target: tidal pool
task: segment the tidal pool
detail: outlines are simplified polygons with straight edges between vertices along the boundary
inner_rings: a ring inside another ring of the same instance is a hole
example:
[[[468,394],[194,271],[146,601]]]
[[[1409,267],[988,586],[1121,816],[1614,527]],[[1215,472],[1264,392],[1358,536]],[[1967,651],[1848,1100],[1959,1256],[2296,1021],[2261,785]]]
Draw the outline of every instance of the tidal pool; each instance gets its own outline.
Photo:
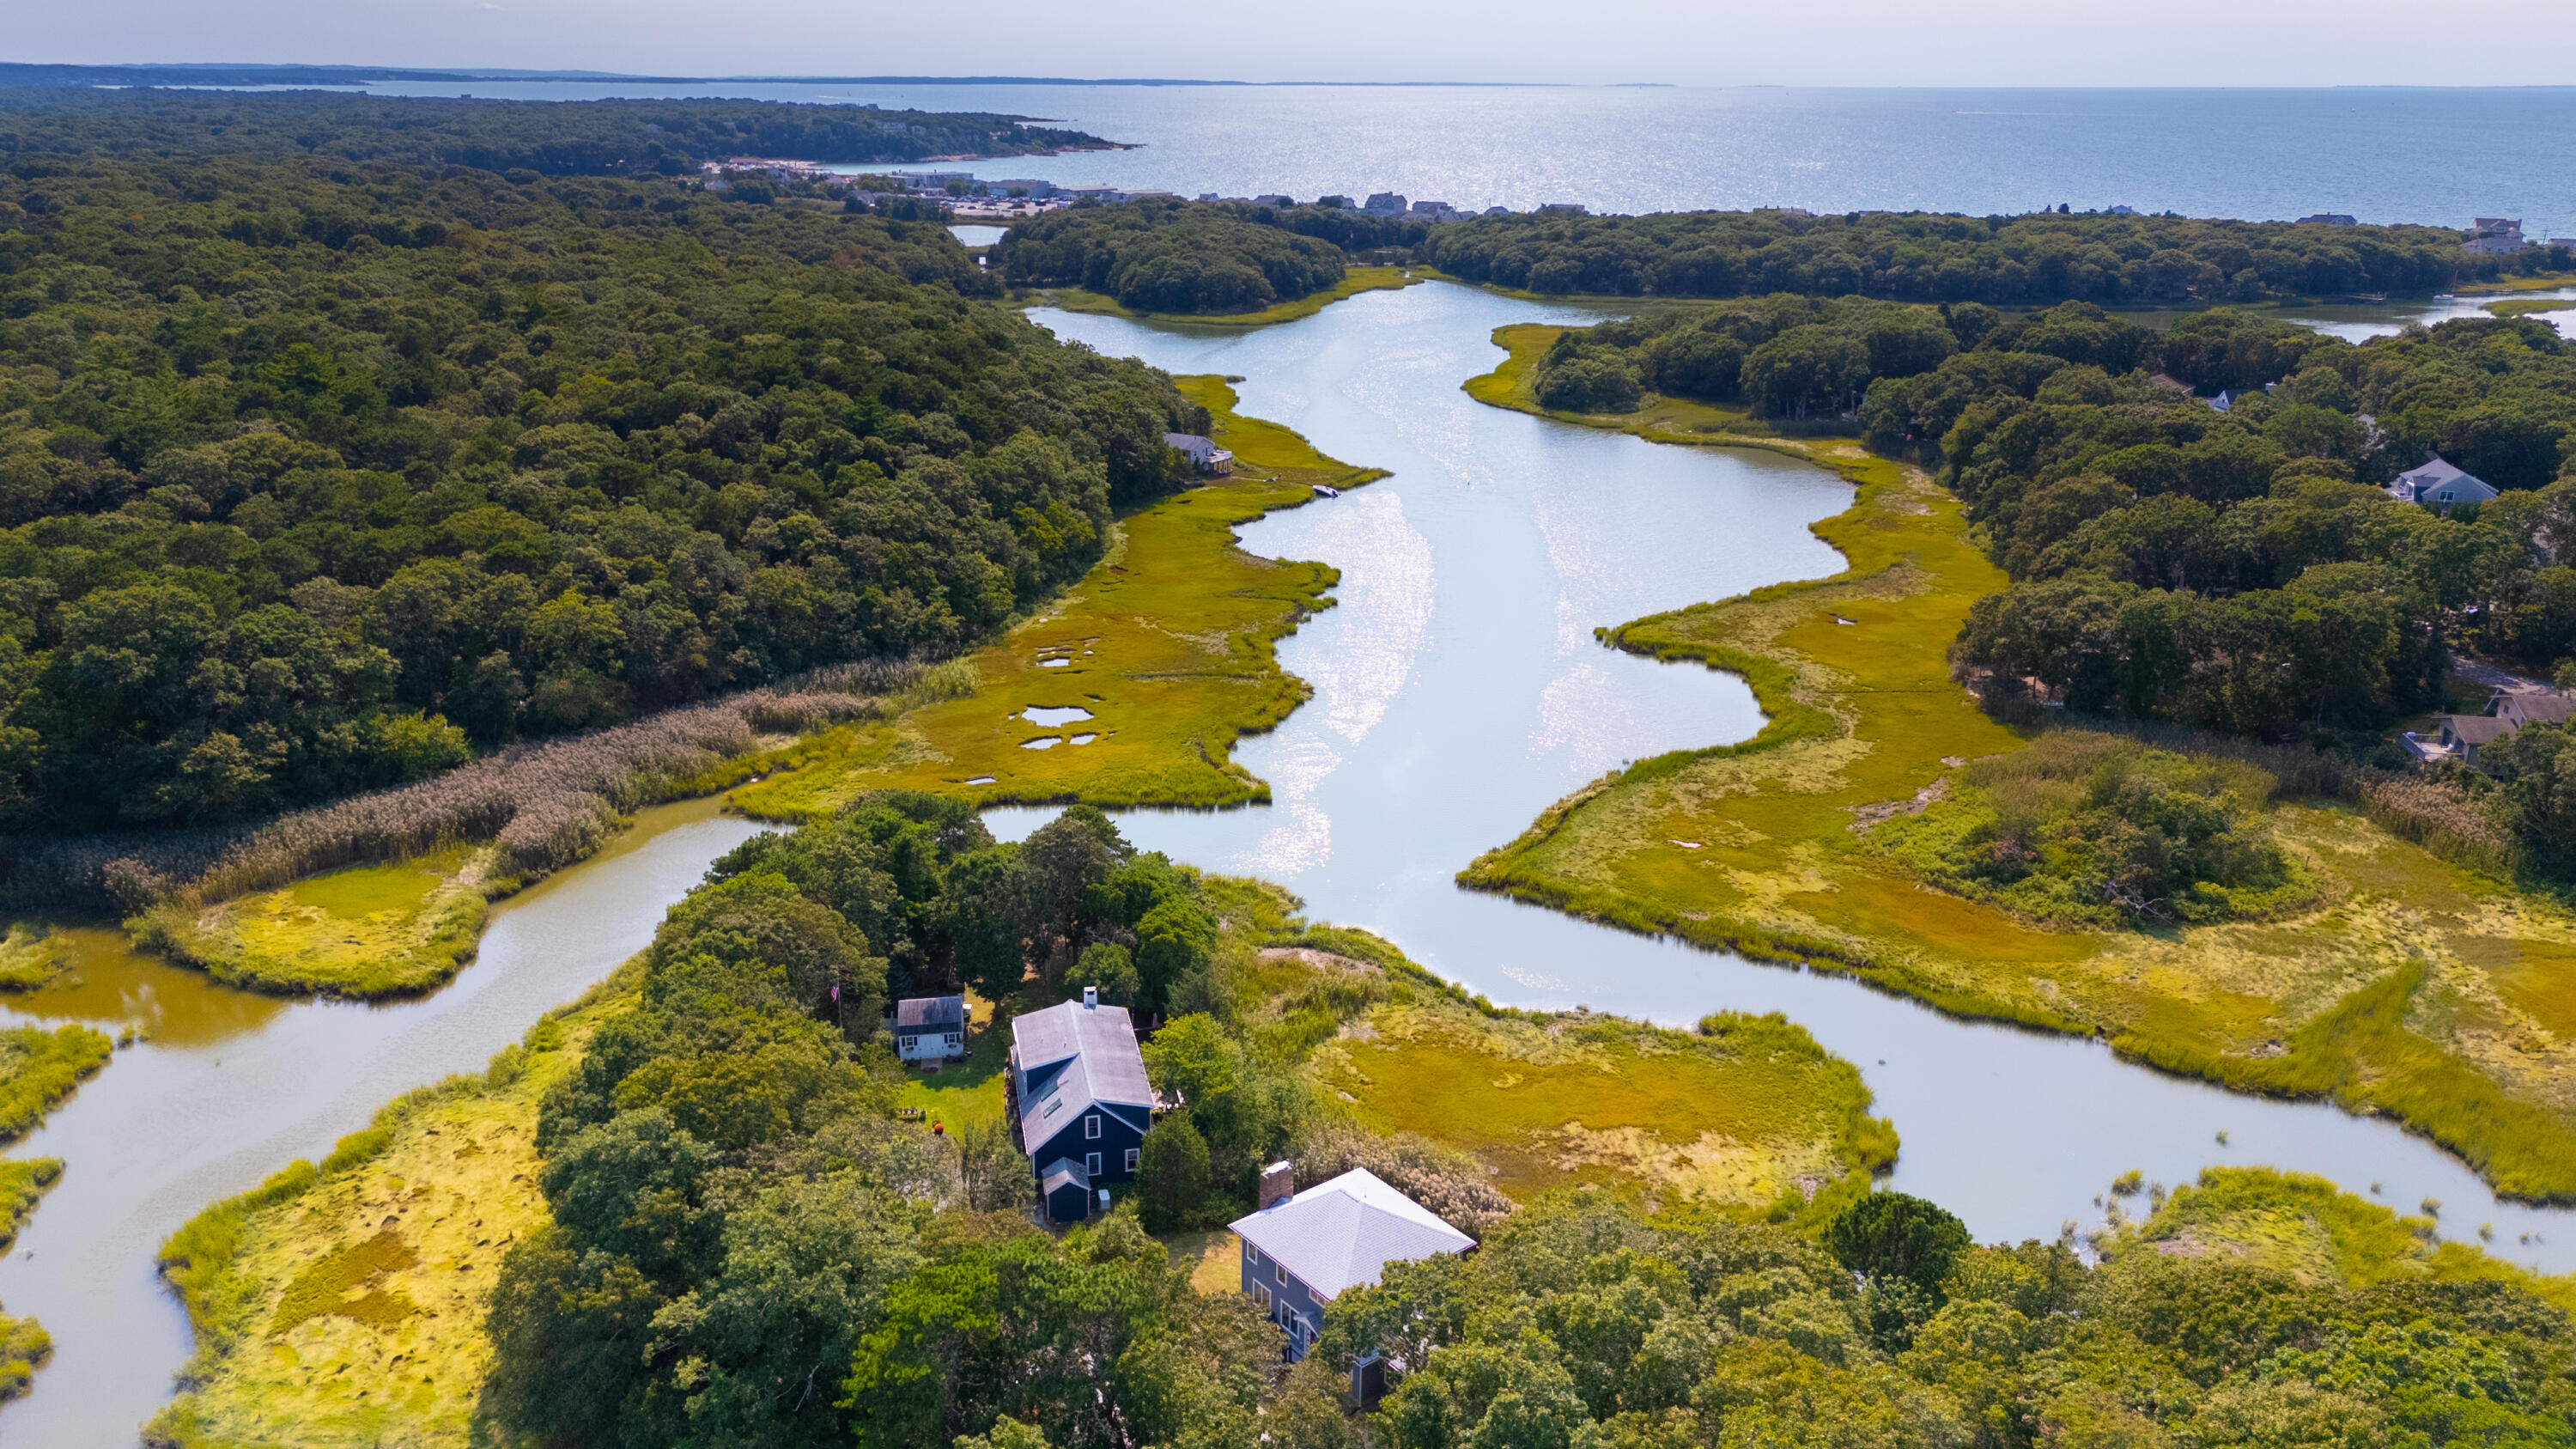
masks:
[[[1280,660],[1315,692],[1274,732],[1240,742],[1236,758],[1273,786],[1273,805],[1220,813],[1129,811],[1120,822],[1132,840],[1208,869],[1266,876],[1302,895],[1311,918],[1376,930],[1430,969],[1505,1004],[1614,1011],[1683,1026],[1717,1010],[1782,1011],[1860,1068],[1904,1138],[1892,1185],[1945,1203],[1986,1240],[2054,1237],[2064,1221],[2099,1222],[2092,1198],[2129,1168],[2174,1186],[2211,1164],[2266,1164],[2318,1173],[2408,1212],[2423,1196],[2443,1199],[2442,1234],[2468,1241],[2492,1222],[2500,1256],[2561,1272],[2576,1267],[2576,1213],[2502,1203],[2459,1161],[2390,1123],[2320,1105],[2248,1097],[2120,1061],[2097,1042],[1958,1020],[1848,980],[1629,934],[1456,887],[1453,873],[1581,784],[1635,757],[1751,736],[1761,719],[1741,681],[1694,666],[1656,664],[1599,647],[1593,628],[1841,566],[1806,526],[1847,506],[1850,488],[1826,472],[1772,453],[1666,446],[1482,406],[1459,389],[1502,358],[1489,333],[1510,322],[1587,322],[1602,314],[1435,283],[1355,297],[1302,321],[1238,336],[1194,336],[1110,317],[1033,312],[1059,335],[1178,372],[1235,374],[1243,412],[1294,426],[1332,457],[1394,473],[1333,503],[1275,514],[1242,530],[1245,547],[1262,555],[1321,560],[1341,570],[1337,602],[1280,644]],[[997,834],[1020,836],[1055,812],[1017,807],[987,813]]]
[[[0,1409],[0,1443],[63,1449],[130,1449],[192,1350],[185,1314],[158,1277],[154,1256],[169,1233],[209,1204],[252,1187],[296,1157],[317,1160],[401,1093],[457,1072],[476,1072],[553,1006],[570,1001],[648,943],[666,908],[697,883],[715,858],[764,827],[720,814],[713,798],[648,809],[601,853],[496,906],[476,959],[445,987],[425,997],[383,1005],[256,996],[128,950],[117,932],[80,932],[76,969],[38,992],[0,997],[0,1011],[21,1019],[140,1025],[148,1040],[123,1050],[10,1155],[62,1157],[67,1167],[0,1267],[0,1306],[43,1322],[56,1346],[28,1396]]]
[[[1021,712],[1020,718],[1045,728],[1059,728],[1067,724],[1093,718],[1092,712],[1083,707],[1043,707],[1031,706]]]

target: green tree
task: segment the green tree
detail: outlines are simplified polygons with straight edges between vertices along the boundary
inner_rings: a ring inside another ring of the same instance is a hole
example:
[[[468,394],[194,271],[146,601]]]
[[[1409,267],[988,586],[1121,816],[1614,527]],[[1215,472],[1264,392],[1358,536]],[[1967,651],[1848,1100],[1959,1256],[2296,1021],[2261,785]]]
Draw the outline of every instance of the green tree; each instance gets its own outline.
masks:
[[[1144,1225],[1152,1233],[1180,1232],[1198,1225],[1209,1188],[1209,1153],[1206,1141],[1195,1128],[1187,1111],[1169,1112],[1147,1132],[1143,1140],[1137,1181]]]

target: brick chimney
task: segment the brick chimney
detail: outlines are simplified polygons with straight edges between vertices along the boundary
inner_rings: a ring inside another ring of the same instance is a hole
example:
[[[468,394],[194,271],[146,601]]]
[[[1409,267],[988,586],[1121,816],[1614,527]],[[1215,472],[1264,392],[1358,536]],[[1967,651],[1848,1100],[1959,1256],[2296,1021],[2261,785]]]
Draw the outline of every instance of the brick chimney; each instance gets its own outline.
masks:
[[[1086,1010],[1096,1010],[1098,1005],[1098,987],[1093,985],[1085,985],[1083,993],[1083,1005]]]
[[[1294,1195],[1293,1164],[1285,1160],[1265,1166],[1260,1176],[1258,1194],[1258,1208],[1265,1210]]]

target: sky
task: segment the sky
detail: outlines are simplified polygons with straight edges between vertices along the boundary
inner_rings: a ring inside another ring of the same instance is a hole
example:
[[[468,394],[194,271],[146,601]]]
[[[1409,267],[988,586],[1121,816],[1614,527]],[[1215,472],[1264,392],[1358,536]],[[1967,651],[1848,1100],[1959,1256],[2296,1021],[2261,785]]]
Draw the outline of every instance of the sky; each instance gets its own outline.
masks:
[[[91,0],[46,4],[11,4],[0,59],[28,62],[285,62],[442,67],[570,68],[672,75],[984,75],[1275,80],[1844,85],[2306,86],[2347,84],[2536,85],[2576,83],[2576,5],[2520,6],[2496,39],[2451,31],[2422,0],[1804,0],[1303,0],[1291,5],[1168,0],[722,0]]]

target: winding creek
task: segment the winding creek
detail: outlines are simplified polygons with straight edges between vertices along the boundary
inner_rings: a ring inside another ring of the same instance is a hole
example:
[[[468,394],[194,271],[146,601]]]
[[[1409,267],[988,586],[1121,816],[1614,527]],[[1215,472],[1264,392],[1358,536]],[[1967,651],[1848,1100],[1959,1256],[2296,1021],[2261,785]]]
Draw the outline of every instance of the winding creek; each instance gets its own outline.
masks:
[[[1458,385],[1499,361],[1490,330],[1511,321],[1590,321],[1598,314],[1435,284],[1358,296],[1299,323],[1216,337],[1058,312],[1034,314],[1061,335],[1179,372],[1236,374],[1245,412],[1290,424],[1340,460],[1392,469],[1391,479],[1246,528],[1254,552],[1327,561],[1342,571],[1337,603],[1281,644],[1281,661],[1315,686],[1313,700],[1238,756],[1274,787],[1274,805],[1223,813],[1129,812],[1130,837],[1210,869],[1263,875],[1301,893],[1313,917],[1379,931],[1427,966],[1503,1003],[1615,1011],[1683,1025],[1717,1009],[1784,1012],[1862,1070],[1904,1138],[1894,1185],[1949,1205],[1985,1240],[2054,1236],[2063,1220],[2098,1221],[2092,1198],[2123,1170],[2178,1184],[2209,1163],[2265,1163],[2316,1172],[2402,1208],[2440,1197],[2446,1236],[2494,1224],[2497,1252],[2550,1271],[2576,1269],[2576,1214],[2504,1204],[2448,1155],[2388,1124],[2321,1106],[2245,1098],[2120,1062],[2097,1043],[1951,1019],[1847,980],[1633,936],[1454,887],[1453,872],[1572,788],[1629,758],[1752,735],[1760,717],[1740,680],[1600,649],[1592,628],[1840,566],[1806,526],[1847,506],[1851,490],[1832,475],[1775,454],[1663,447],[1475,405]],[[146,1033],[13,1151],[64,1158],[67,1169],[0,1267],[0,1304],[43,1321],[58,1347],[27,1397],[0,1410],[0,1442],[77,1449],[126,1447],[166,1396],[191,1347],[184,1315],[154,1273],[153,1251],[182,1221],[300,1157],[317,1158],[402,1091],[482,1065],[549,1008],[574,998],[634,952],[716,856],[760,829],[703,801],[653,808],[604,853],[497,907],[477,959],[438,993],[386,1006],[257,997],[128,952],[113,932],[84,933],[79,970],[0,1009],[19,1018],[136,1024]],[[988,817],[999,834],[1020,836],[1054,812],[1001,809]]]
[[[61,984],[0,1003],[13,1017],[139,1023],[150,1039],[123,1050],[12,1154],[62,1157],[67,1167],[0,1267],[0,1305],[42,1321],[57,1345],[29,1395],[0,1410],[0,1443],[52,1449],[122,1449],[166,1399],[191,1349],[187,1320],[156,1274],[154,1254],[171,1232],[210,1203],[249,1189],[298,1156],[315,1160],[401,1093],[459,1072],[476,1072],[553,1006],[572,1000],[648,943],[666,908],[697,883],[712,860],[761,828],[704,800],[649,809],[608,849],[496,907],[476,959],[438,993],[393,1004],[277,1000],[229,990],[200,974],[128,954],[108,932],[84,935],[82,966]]]
[[[1686,450],[1477,405],[1459,387],[1500,360],[1489,333],[1507,322],[1591,320],[1591,315],[1437,283],[1358,296],[1311,318],[1247,335],[1201,336],[1100,316],[1034,313],[1058,334],[1179,372],[1236,374],[1244,412],[1295,426],[1333,458],[1391,469],[1395,476],[1327,503],[1271,516],[1243,531],[1253,552],[1327,561],[1342,571],[1338,602],[1280,645],[1282,664],[1312,683],[1315,697],[1269,736],[1242,742],[1237,757],[1274,787],[1274,805],[1228,813],[1131,812],[1121,822],[1131,839],[1210,869],[1259,874],[1299,892],[1312,918],[1376,930],[1443,975],[1510,1005],[1614,1011],[1684,1025],[1718,1009],[1784,1012],[1861,1069],[1904,1141],[1892,1184],[1958,1211],[1983,1240],[2054,1237],[2063,1221],[2099,1222],[2093,1198],[2124,1170],[2176,1185],[2210,1164],[2266,1164],[2318,1173],[2405,1211],[2438,1197],[2443,1235],[2469,1241],[2491,1222],[2498,1254],[2555,1272],[2576,1269],[2576,1213],[2500,1202],[2464,1164],[2392,1124],[2321,1105],[2250,1098],[2120,1061],[2101,1043],[1954,1019],[1847,979],[1656,941],[1455,887],[1451,876],[1479,852],[1513,838],[1552,800],[1626,759],[1751,736],[1760,723],[1748,690],[1733,677],[1622,656],[1593,643],[1592,628],[1840,566],[1805,525],[1847,506],[1849,487],[1818,469],[1761,451]],[[1053,812],[1010,809],[990,817],[998,833],[1022,834]]]

